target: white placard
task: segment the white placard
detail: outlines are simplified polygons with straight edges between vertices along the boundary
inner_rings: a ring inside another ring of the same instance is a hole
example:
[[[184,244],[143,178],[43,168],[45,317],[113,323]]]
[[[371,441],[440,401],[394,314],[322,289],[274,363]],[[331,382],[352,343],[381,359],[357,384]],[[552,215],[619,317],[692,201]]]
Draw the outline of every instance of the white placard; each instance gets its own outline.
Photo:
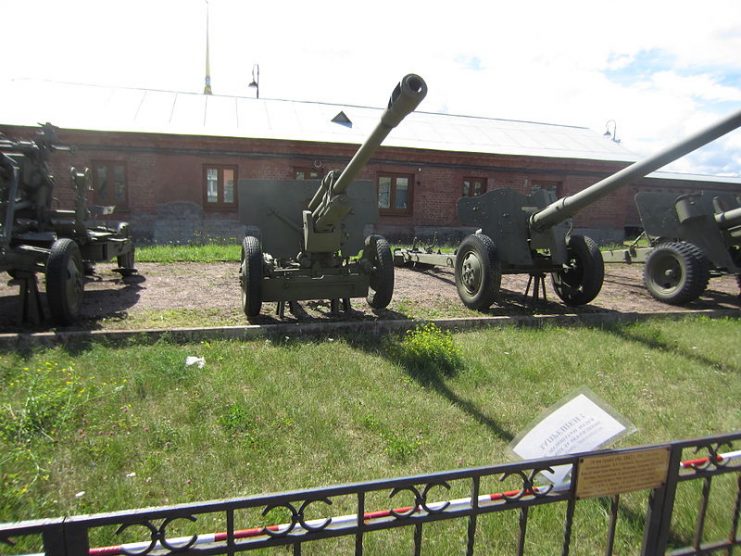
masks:
[[[635,432],[636,428],[586,388],[581,388],[566,399],[551,407],[523,432],[518,435],[509,446],[510,451],[519,458],[532,459],[591,451],[604,446],[622,436]],[[558,486],[565,486],[572,465],[554,466],[554,473],[543,472],[544,477]]]

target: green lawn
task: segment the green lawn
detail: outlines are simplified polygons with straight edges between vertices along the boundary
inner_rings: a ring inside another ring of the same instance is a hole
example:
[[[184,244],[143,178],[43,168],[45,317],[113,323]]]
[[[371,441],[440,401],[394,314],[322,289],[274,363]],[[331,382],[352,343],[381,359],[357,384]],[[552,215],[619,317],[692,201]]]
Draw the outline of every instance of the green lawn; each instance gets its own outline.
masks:
[[[206,342],[184,345],[166,343],[112,347],[96,344],[76,349],[62,348],[0,354],[0,522],[204,500],[494,464],[506,461],[504,447],[544,409],[582,385],[587,386],[637,425],[638,432],[620,441],[623,447],[739,430],[741,423],[741,346],[738,320],[689,318],[604,328],[491,329],[450,335],[429,330],[410,337],[293,339]],[[597,499],[578,506],[575,553],[592,554],[607,513],[603,503]],[[564,507],[533,509],[528,539],[548,552],[560,542]],[[509,553],[516,527],[516,515],[481,519],[481,553]],[[645,495],[624,496],[626,508],[618,538],[619,553],[634,553],[642,532],[642,519]],[[438,524],[426,528],[426,541],[433,553],[460,553],[465,543],[465,523]],[[370,553],[406,552],[410,533],[372,534]],[[680,495],[680,540],[691,539],[691,521],[697,502],[692,493]],[[205,357],[205,368],[184,366],[188,354]],[[332,513],[353,510],[350,502],[347,508],[333,506]],[[378,509],[388,506],[383,500],[370,500]],[[717,533],[718,527],[710,515],[708,527]],[[453,488],[450,497],[467,495]],[[503,523],[509,524],[510,532],[499,531]],[[342,540],[328,546],[345,547]]]

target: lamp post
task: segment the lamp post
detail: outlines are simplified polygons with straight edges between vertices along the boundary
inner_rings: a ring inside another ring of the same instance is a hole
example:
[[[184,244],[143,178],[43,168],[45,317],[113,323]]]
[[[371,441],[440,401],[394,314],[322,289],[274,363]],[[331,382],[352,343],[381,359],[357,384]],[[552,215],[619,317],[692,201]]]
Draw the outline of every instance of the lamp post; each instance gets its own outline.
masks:
[[[606,122],[606,130],[603,136],[610,137],[613,142],[619,143],[622,141],[616,137],[616,121],[612,119]],[[610,130],[610,124],[612,124],[612,133]]]
[[[252,80],[248,86],[256,89],[256,98],[260,99],[259,98],[259,90],[260,70],[258,64],[254,64],[252,70]]]

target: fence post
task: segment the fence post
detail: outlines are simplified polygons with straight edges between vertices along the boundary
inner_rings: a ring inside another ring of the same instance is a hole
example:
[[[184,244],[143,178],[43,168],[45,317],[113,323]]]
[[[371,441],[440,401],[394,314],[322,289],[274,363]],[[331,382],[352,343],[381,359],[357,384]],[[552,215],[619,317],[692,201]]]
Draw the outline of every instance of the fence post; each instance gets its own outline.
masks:
[[[642,556],[651,556],[665,553],[671,522],[681,461],[682,451],[682,446],[670,446],[669,466],[665,484],[651,492],[649,499],[644,528],[644,534],[641,553]]]

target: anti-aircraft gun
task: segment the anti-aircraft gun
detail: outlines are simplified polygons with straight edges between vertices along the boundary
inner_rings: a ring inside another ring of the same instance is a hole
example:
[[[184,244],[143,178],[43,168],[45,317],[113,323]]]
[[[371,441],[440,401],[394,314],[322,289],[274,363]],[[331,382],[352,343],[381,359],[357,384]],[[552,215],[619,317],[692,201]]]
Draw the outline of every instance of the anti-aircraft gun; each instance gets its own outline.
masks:
[[[394,284],[394,266],[389,244],[382,236],[373,234],[363,238],[364,227],[378,221],[378,205],[373,184],[369,181],[354,181],[370,158],[393,128],[415,109],[428,93],[426,83],[421,77],[410,73],[404,77],[393,91],[387,107],[375,129],[360,147],[344,170],[332,170],[318,183],[314,180],[239,180],[240,222],[259,229],[262,238],[249,234],[243,239],[240,272],[243,310],[249,318],[259,314],[262,302],[278,302],[278,314],[283,315],[285,302],[329,298],[333,312],[339,310],[341,300],[343,309],[350,310],[350,298],[366,297],[370,306],[376,309],[385,308],[391,301]],[[362,249],[362,257],[354,259]]]
[[[20,287],[21,299],[19,321],[37,322],[43,318],[36,275],[39,271],[45,273],[47,298],[52,320],[58,324],[70,324],[78,315],[82,300],[85,274],[92,272],[93,263],[117,258],[119,272],[124,276],[134,273],[134,249],[127,224],[122,222],[100,224],[90,220],[91,214],[86,205],[87,192],[91,190],[90,171],[71,168],[70,172],[76,195],[75,210],[53,209],[55,179],[48,164],[50,153],[71,149],[58,143],[55,127],[48,123],[41,126],[35,141],[16,140],[0,135],[0,271],[6,271]],[[112,207],[100,207],[107,213],[112,212]]]
[[[477,233],[467,236],[458,247],[454,261],[456,284],[460,298],[467,307],[485,311],[495,300],[499,291],[502,274],[529,274],[534,282],[535,297],[541,287],[545,293],[544,275],[550,272],[554,289],[565,304],[575,306],[590,303],[601,291],[604,275],[604,261],[596,244],[591,238],[571,233],[570,219],[579,211],[615,190],[658,169],[692,151],[741,126],[741,110],[708,128],[647,159],[637,162],[577,193],[554,201],[552,193],[541,189],[528,196],[509,189],[492,190],[478,197],[463,197],[458,202],[458,218],[463,225],[479,227]],[[450,265],[449,255],[399,252],[394,255],[397,262]],[[738,220],[735,212],[724,217],[725,226]]]
[[[605,262],[635,262],[644,263],[644,283],[649,292],[655,299],[670,304],[679,305],[695,301],[705,290],[712,275],[736,274],[741,289],[741,191],[736,193],[705,190],[697,193],[678,195],[668,192],[643,191],[636,194],[635,199],[644,232],[650,243],[649,247],[630,247],[605,253]]]

